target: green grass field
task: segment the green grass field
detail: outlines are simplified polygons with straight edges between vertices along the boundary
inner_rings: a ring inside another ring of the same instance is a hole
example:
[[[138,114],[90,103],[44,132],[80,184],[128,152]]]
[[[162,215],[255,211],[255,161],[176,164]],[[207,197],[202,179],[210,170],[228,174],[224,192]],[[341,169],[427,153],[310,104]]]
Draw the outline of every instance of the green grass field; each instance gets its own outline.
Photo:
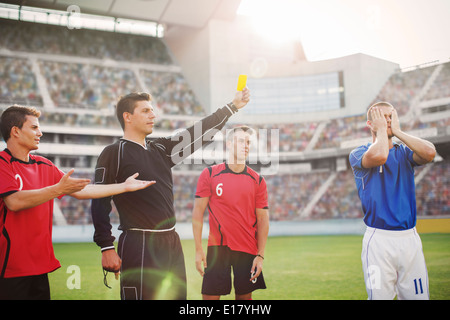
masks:
[[[269,237],[263,271],[268,289],[256,291],[252,297],[256,300],[363,300],[367,298],[364,283],[360,257],[362,236],[308,236],[286,237]],[[52,296],[53,300],[112,300],[119,299],[119,281],[115,281],[113,273],[108,275],[108,282],[112,289],[104,287],[100,251],[94,243],[73,243],[71,244],[55,244],[55,254],[63,266],[49,275]],[[450,234],[421,234],[429,276],[431,300],[450,300]],[[188,300],[200,300],[201,277],[194,268],[194,240],[182,240],[187,272]],[[67,282],[73,274],[67,272],[70,265],[78,266],[81,274],[80,289],[68,289]],[[222,299],[234,299],[233,293]]]

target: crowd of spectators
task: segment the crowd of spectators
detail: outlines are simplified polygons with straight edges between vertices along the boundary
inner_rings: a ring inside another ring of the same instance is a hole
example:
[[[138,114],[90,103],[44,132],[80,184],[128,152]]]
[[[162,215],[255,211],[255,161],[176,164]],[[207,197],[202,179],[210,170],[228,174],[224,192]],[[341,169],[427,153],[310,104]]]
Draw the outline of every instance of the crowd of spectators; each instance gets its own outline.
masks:
[[[370,132],[366,125],[366,114],[361,115],[339,118],[330,120],[327,124],[323,131],[322,131],[318,140],[313,149],[334,148],[339,148],[342,142],[348,140],[354,139],[358,139],[364,137],[370,136]]]
[[[199,171],[198,174],[173,174],[173,185],[175,210],[177,221],[184,222],[191,221],[192,213],[194,202],[194,197],[196,189],[197,183],[200,173]],[[207,214],[205,214],[204,218],[207,219]]]
[[[278,221],[299,219],[299,214],[305,208],[322,184],[329,177],[329,172],[314,173],[310,172],[299,174],[289,174],[271,175],[265,177],[267,183],[269,199],[270,217],[272,221]],[[191,221],[194,198],[197,182],[200,172],[197,174],[182,174],[178,173],[173,175],[174,195],[174,202],[177,221],[182,222],[189,222]],[[68,224],[91,224],[90,207],[90,200],[84,200],[80,201],[69,197],[63,197],[59,202],[60,207],[66,219]],[[90,175],[86,174],[82,175],[75,175],[92,179]],[[111,215],[117,216],[116,210]],[[209,217],[205,214],[205,220]]]
[[[336,177],[322,196],[314,206],[309,216],[301,218],[300,215],[329,176],[330,172],[315,172],[284,174],[266,176],[269,200],[269,211],[271,221],[338,219],[344,219],[363,218],[363,213],[351,169],[337,172]],[[450,177],[447,173],[450,169],[450,162],[446,160],[426,165],[431,168],[416,185],[417,210],[418,216],[450,215]],[[173,177],[175,211],[178,222],[191,222],[192,212],[194,204],[196,186],[200,172],[196,174],[175,173]],[[68,224],[88,224],[92,223],[90,211],[90,200],[77,200],[71,197],[64,197],[58,202]],[[112,223],[119,223],[117,211],[114,206],[111,216]],[[92,178],[89,174],[77,174],[76,176]],[[417,167],[416,175],[422,170],[426,167]],[[207,212],[203,218],[208,219]]]
[[[66,112],[49,111],[44,109],[40,109],[41,111],[40,124],[46,126],[62,126],[73,127],[96,128],[104,128],[122,130],[115,114],[107,115],[79,113],[74,112],[70,113]],[[193,120],[180,120],[161,118],[163,119],[157,118],[157,122],[155,124],[155,129],[172,132],[178,129],[187,127],[193,124]]]
[[[64,27],[0,19],[0,26],[2,33],[0,40],[0,49],[15,51],[75,56],[162,65],[169,65],[173,64],[169,51],[161,39],[152,37],[81,29],[69,29]],[[125,68],[117,68],[81,63],[66,63],[47,61],[39,61],[40,71],[46,81],[51,99],[56,106],[70,108],[113,109],[119,95],[142,90],[133,71]],[[181,73],[166,73],[141,70],[140,73],[146,85],[155,99],[156,107],[166,114],[203,115],[204,111]],[[0,102],[7,104],[23,102],[28,105],[42,105],[42,99],[38,93],[33,73],[27,59],[1,58],[2,71]]]
[[[374,101],[389,101],[396,109],[399,116],[405,115],[409,110],[414,98],[419,94],[432,73],[437,66],[432,66],[418,69],[406,72],[399,72],[392,75],[376,97]]]
[[[402,116],[408,112],[414,99],[420,92],[436,67],[435,65],[406,72],[399,72],[392,75],[383,87],[373,102],[380,101],[386,101],[391,103],[396,109],[399,115]],[[323,131],[322,131],[314,149],[332,148],[339,148],[343,141],[352,140],[370,136],[370,132],[366,125],[366,113],[358,115],[334,119],[330,120]],[[437,78],[427,92],[423,100],[430,100],[439,98],[450,97],[450,63],[445,63]],[[442,121],[427,123],[422,122],[419,117],[410,123],[402,123],[402,128],[411,130],[431,127],[435,125],[439,125]]]
[[[35,76],[32,70],[31,62],[27,59],[24,59],[0,56],[0,103],[9,104],[14,104],[37,105],[42,106],[42,98],[39,92]]]
[[[450,118],[444,118],[432,121],[423,122],[420,118],[418,118],[413,121],[409,123],[405,123],[401,124],[402,130],[408,131],[411,130],[423,129],[432,128],[447,128],[450,124]]]
[[[61,199],[55,199],[56,205],[59,206],[68,225],[87,225],[92,224],[91,205],[91,200],[78,200],[70,196],[66,196]],[[112,210],[110,214],[110,220],[112,224],[119,224],[119,216],[116,207],[112,201]]]
[[[154,97],[154,105],[161,115],[188,115],[203,116],[205,112],[181,73],[143,70],[134,71],[129,69],[84,62],[60,62],[37,60],[38,71],[29,59],[9,56],[0,56],[0,103],[6,105],[15,103],[43,107],[43,101],[35,76],[42,76],[54,105],[65,112],[54,112],[42,108],[41,125],[60,125],[73,127],[106,128],[121,129],[112,111],[119,96],[134,91],[141,91],[138,76]],[[72,30],[62,27],[0,19],[2,34],[0,38],[0,48],[18,52],[29,52],[165,65],[173,64],[170,54],[163,41],[157,38],[89,30]],[[274,221],[300,219],[300,214],[329,176],[329,172],[295,173],[266,176],[269,198],[270,217]],[[360,218],[362,213],[351,170],[337,172],[337,176],[306,219]],[[417,186],[417,206],[419,215],[449,214],[449,161],[435,163]],[[394,105],[401,116],[407,113],[414,98],[420,93],[436,66],[393,74],[373,101],[386,100]],[[358,115],[329,120],[313,149],[339,148],[343,141],[371,136],[365,124],[366,113]],[[308,122],[256,125],[254,129],[279,129],[278,151],[293,152],[305,151],[320,122]],[[192,213],[197,174],[174,174],[174,197],[178,221],[190,221]],[[90,200],[79,201],[68,196],[57,201],[69,224],[91,224]],[[450,97],[450,63],[446,63],[422,100],[429,100]],[[110,144],[110,138],[58,134],[57,142],[80,144]],[[434,127],[446,127],[450,125],[450,118],[423,123],[420,118],[406,124],[401,127],[408,130]],[[191,121],[168,119],[163,116],[156,122],[156,128],[171,131],[191,125]],[[104,115],[83,113],[78,109],[108,110]],[[119,223],[115,208],[111,216],[112,223]],[[71,107],[75,112],[67,112]]]
[[[427,101],[428,100],[432,100],[441,98],[450,97],[450,63],[443,64],[442,69],[432,85],[426,94],[423,100]]]
[[[49,93],[56,107],[91,109],[99,110],[104,109],[113,111],[119,97],[131,92],[142,91],[134,72],[130,69],[101,66],[89,64],[40,61],[41,72],[46,80]],[[173,72],[163,72],[140,70],[140,74],[153,99],[153,105],[160,115],[192,115],[199,116],[204,114],[204,110],[181,73]]]
[[[145,70],[140,70],[141,77],[144,81],[146,86],[151,93],[157,107],[165,114],[203,115],[204,111],[201,105],[185,79],[180,73],[166,72],[157,72]]]
[[[57,26],[3,19],[0,19],[0,28],[2,31],[2,37],[0,37],[0,48],[5,48],[14,51],[76,56],[103,59],[109,59],[121,61],[152,63],[160,65],[167,65],[172,64],[172,60],[163,41],[158,38],[129,34],[107,32],[85,29],[72,29],[62,26]]]
[[[305,150],[314,134],[318,124],[319,123],[311,121],[313,122],[294,123],[272,124],[266,124],[252,125],[253,129],[258,132],[260,129],[267,130],[267,138],[271,145],[271,149],[281,152],[301,152]],[[272,137],[272,130],[277,130],[279,142],[269,141]],[[274,145],[274,143],[278,143],[278,145]]]
[[[46,81],[50,96],[57,107],[79,109],[90,108],[96,110],[106,109],[111,114],[119,96],[132,91],[140,90],[133,70],[87,64],[38,61],[41,73]],[[162,129],[172,131],[191,123],[179,120],[169,119],[163,115],[204,115],[204,111],[181,73],[141,70],[140,75],[154,97],[154,105],[160,116],[157,125]],[[14,103],[41,106],[42,102],[30,61],[26,59],[11,57],[0,57],[0,102],[7,104]],[[359,115],[328,120],[313,149],[339,148],[342,142],[371,136],[365,124],[366,113]],[[434,66],[404,73],[394,73],[375,100],[384,100],[392,102],[397,107],[408,104],[435,68]],[[292,152],[303,151],[310,142],[318,125],[318,121],[259,125],[255,128],[279,129],[279,152]],[[47,116],[48,120],[58,123],[65,120],[68,125],[76,125],[90,127],[104,127],[121,129],[112,115],[94,115],[90,116],[73,114],[56,113]],[[450,63],[443,65],[441,72],[429,90],[426,99],[432,99],[450,96],[448,92]],[[431,127],[442,124],[446,125],[447,119],[431,122],[423,122],[418,118],[409,123],[402,123],[402,128],[410,130]],[[407,96],[403,102],[396,104],[394,100],[401,100],[394,94],[398,92],[398,97]],[[416,90],[403,87],[411,84]]]
[[[136,78],[132,70],[126,69],[100,66],[88,64],[74,63],[65,63],[44,61],[40,61],[41,72],[46,80],[49,93],[56,107],[72,108],[105,109],[113,111],[118,98],[122,95],[136,91],[140,91]]]
[[[48,126],[61,126],[72,127],[97,128],[120,129],[120,125],[117,118],[114,114],[106,115],[83,113],[71,112],[73,113],[66,112],[62,113],[55,110],[50,111],[45,109],[40,109],[41,113],[40,120],[41,125]]]
[[[313,219],[320,219],[355,218],[360,218],[363,214],[361,204],[357,192],[352,170],[348,168],[348,170],[338,172],[336,177],[325,193],[314,207],[310,217]]]
[[[437,162],[432,164],[432,167],[416,186],[417,208],[418,215],[430,216],[441,215],[450,215],[450,162],[448,161]]]
[[[314,173],[310,172],[301,174],[296,173],[288,174],[273,175],[265,177],[268,189],[270,219],[274,221],[291,220],[299,219],[300,214],[308,204],[321,186],[327,179],[329,175],[329,172]]]

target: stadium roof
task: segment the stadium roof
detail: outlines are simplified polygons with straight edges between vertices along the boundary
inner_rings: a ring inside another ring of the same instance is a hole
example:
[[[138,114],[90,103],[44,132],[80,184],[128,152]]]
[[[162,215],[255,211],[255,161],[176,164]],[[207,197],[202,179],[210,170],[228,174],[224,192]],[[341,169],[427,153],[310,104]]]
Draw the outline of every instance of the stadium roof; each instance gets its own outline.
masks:
[[[88,0],[20,0],[16,1],[2,1],[2,2],[16,5],[59,10],[65,10],[72,5],[77,5],[82,13],[110,16],[118,18],[134,19],[157,22],[168,26],[175,25],[196,28],[202,28],[213,18],[228,20],[234,19],[241,0],[98,0],[94,1]]]

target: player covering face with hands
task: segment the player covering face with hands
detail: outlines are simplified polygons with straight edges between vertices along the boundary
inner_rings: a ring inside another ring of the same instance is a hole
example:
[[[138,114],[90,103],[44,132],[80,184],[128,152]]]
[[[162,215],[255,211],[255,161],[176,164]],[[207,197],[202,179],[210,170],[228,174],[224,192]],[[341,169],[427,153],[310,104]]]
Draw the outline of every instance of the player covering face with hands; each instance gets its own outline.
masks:
[[[14,105],[5,110],[1,117],[0,124],[2,135],[7,144],[7,148],[0,153],[0,299],[50,299],[50,292],[47,274],[60,267],[59,261],[55,258],[52,243],[52,233],[53,199],[69,195],[77,199],[99,198],[142,189],[146,188],[155,182],[135,180],[138,174],[131,175],[122,184],[104,185],[91,185],[89,179],[73,178],[74,168],[64,173],[46,158],[30,153],[38,148],[42,134],[39,123],[40,112],[34,108],[25,107]]]
[[[367,125],[371,131],[373,142],[354,149],[350,154],[349,158],[364,213],[364,221],[367,226],[363,241],[362,258],[363,272],[369,299],[392,299],[397,295],[398,299],[429,299],[428,286],[428,276],[420,238],[416,230],[416,205],[414,175],[414,168],[432,161],[436,153],[434,145],[430,142],[408,134],[401,130],[398,116],[394,107],[386,102],[380,102],[372,106],[368,111],[367,118]],[[394,136],[404,144],[399,144],[393,141]]]
[[[202,292],[204,300],[215,300],[231,292],[231,269],[233,270],[235,295],[237,300],[251,300],[253,290],[266,288],[262,272],[264,259],[264,254],[269,228],[268,203],[266,182],[264,178],[246,165],[246,159],[249,153],[250,139],[253,130],[248,127],[243,126],[229,130],[226,141],[228,155],[226,163],[215,165],[204,169],[198,180],[193,213],[193,229],[196,252],[196,268],[203,277]],[[210,229],[206,257],[202,247],[203,214],[208,208]]]

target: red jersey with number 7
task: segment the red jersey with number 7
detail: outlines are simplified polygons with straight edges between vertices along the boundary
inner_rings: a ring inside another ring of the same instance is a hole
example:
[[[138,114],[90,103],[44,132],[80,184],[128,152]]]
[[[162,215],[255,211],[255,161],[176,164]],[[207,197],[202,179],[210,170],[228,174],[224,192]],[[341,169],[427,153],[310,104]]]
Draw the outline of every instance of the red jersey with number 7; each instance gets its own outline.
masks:
[[[43,157],[30,154],[28,163],[13,157],[7,148],[0,153],[0,274],[0,278],[9,278],[44,274],[55,270],[61,266],[59,262],[55,257],[52,244],[53,199],[35,207],[15,212],[8,209],[3,198],[21,190],[30,190],[43,188],[58,183],[64,174],[50,161]]]
[[[209,231],[208,246],[228,246],[231,250],[244,252],[255,255],[257,254],[257,228],[256,209],[268,209],[268,200],[266,183],[264,178],[248,166],[240,173],[236,173],[231,170],[226,163],[222,163],[204,169],[199,178],[195,196],[200,198],[209,197],[208,207],[209,217]]]

